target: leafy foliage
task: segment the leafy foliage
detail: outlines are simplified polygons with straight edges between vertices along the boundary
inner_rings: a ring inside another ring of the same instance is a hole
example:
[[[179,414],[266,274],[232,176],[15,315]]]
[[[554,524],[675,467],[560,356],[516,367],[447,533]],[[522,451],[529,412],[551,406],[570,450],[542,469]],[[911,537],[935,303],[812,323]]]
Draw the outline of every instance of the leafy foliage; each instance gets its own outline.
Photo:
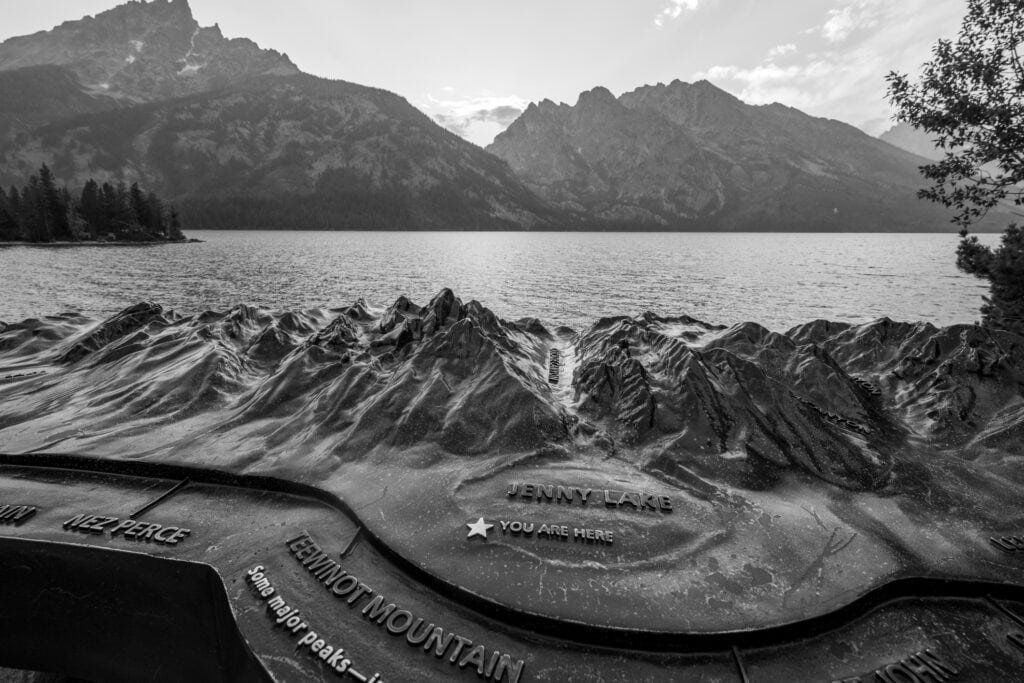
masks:
[[[893,72],[888,75],[890,99],[897,108],[897,118],[934,135],[936,144],[945,152],[945,158],[920,168],[924,176],[933,182],[933,186],[921,191],[920,196],[955,209],[954,221],[966,228],[1006,198],[1018,205],[1024,204],[1024,100],[1024,65],[1021,54],[1024,37],[1024,0],[970,0],[957,41],[939,40],[933,49],[933,59],[924,65],[919,82],[911,83],[907,75]]]
[[[967,228],[998,204],[1009,201],[1020,207],[1024,202],[1024,0],[970,0],[957,40],[939,40],[933,48],[933,59],[923,66],[920,81],[912,84],[907,75],[892,72],[888,75],[890,99],[897,108],[897,118],[934,135],[936,143],[944,152],[944,159],[921,167],[922,174],[933,183],[918,195],[955,210],[953,221],[963,227],[957,258],[958,268],[990,281],[991,294],[982,308],[985,324],[1024,333],[1024,231],[1014,224],[1006,229],[999,247],[993,250],[968,234]]]

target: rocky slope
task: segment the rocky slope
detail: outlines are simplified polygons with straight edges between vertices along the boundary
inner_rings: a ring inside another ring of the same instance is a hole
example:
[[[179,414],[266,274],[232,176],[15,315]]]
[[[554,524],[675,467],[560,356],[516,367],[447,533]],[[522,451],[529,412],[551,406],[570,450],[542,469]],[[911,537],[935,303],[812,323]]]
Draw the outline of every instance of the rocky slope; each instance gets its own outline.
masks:
[[[937,148],[929,134],[916,129],[906,122],[899,122],[879,136],[879,139],[901,149],[929,160],[937,160],[942,158],[943,154],[941,150]]]
[[[675,81],[668,85],[645,86],[616,98],[603,87],[582,94],[574,106],[545,101],[531,106],[487,148],[510,164],[539,194],[564,208],[588,212],[595,220],[662,229],[676,228],[830,230],[943,230],[949,218],[940,208],[915,198],[921,183],[918,167],[924,160],[871,137],[842,122],[812,117],[780,104],[750,106],[705,81],[692,84]]]
[[[11,374],[0,405],[0,437],[12,450],[79,449],[100,441],[108,448],[173,453],[222,441],[244,445],[245,458],[277,458],[296,449],[323,457],[358,460],[371,454],[431,451],[461,456],[503,453],[605,453],[668,481],[765,488],[787,471],[802,472],[844,489],[879,490],[899,483],[892,473],[906,453],[926,451],[989,459],[1024,455],[1024,338],[968,326],[944,328],[882,320],[859,326],[818,321],[779,334],[749,322],[726,329],[686,317],[608,318],[575,336],[563,329],[554,335],[533,319],[505,322],[475,301],[465,303],[446,289],[422,307],[402,297],[385,310],[358,303],[341,310],[276,313],[245,307],[185,317],[154,304],[139,304],[96,326],[77,318],[32,320],[7,325],[0,333],[0,362]],[[552,348],[565,369],[550,383],[548,364]],[[30,368],[47,374],[21,378]]]
[[[79,117],[35,129],[18,144],[0,148],[0,182],[11,183],[47,162],[58,178],[77,187],[89,179],[137,182],[180,205],[187,227],[241,226],[291,228],[364,227],[527,227],[556,221],[559,215],[524,186],[503,162],[437,126],[403,99],[388,92],[344,82],[300,76],[257,78],[211,92]]]
[[[299,70],[287,57],[273,50],[264,50],[248,39],[225,39],[218,26],[200,27],[193,17],[187,0],[154,0],[150,2],[129,2],[95,16],[66,22],[50,31],[12,38],[0,43],[0,72],[31,66],[54,65],[66,67],[87,91],[133,102],[146,102],[202,92],[252,76],[298,74]]]
[[[0,92],[3,96],[0,100],[0,141],[13,139],[17,133],[25,133],[41,125],[57,120],[72,118],[78,115],[110,110],[119,107],[118,101],[112,97],[89,93],[83,88],[74,74],[66,68],[52,64],[0,72]]]
[[[285,56],[243,39],[226,40],[217,27],[199,28],[185,0],[128,3],[104,13],[0,44],[0,83],[6,94],[0,107],[0,184],[21,183],[45,162],[60,181],[79,187],[88,179],[134,182],[176,203],[189,227],[364,228],[524,228],[559,224],[566,216],[539,199],[498,159],[441,128],[399,96],[379,89],[304,75]]]

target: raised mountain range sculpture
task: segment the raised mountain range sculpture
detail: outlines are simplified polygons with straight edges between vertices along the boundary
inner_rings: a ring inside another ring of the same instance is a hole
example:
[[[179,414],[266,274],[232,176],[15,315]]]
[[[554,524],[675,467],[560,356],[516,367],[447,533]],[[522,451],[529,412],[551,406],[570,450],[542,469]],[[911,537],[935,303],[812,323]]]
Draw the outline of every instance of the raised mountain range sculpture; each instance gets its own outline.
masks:
[[[645,649],[774,642],[807,625],[855,617],[884,597],[1024,596],[1021,458],[1024,454],[1024,338],[969,325],[941,328],[882,320],[860,325],[817,320],[778,334],[750,322],[726,328],[679,315],[604,318],[583,332],[547,328],[535,319],[502,320],[481,304],[443,290],[423,307],[403,297],[384,309],[360,301],[343,309],[275,312],[243,307],[188,316],[145,302],[100,322],[76,315],[32,319],[0,327],[0,450],[24,467],[72,456],[109,461],[111,469],[178,465],[240,477],[256,475],[315,489],[343,503],[381,552],[457,603],[549,633],[572,623],[573,639]],[[288,528],[278,549],[302,563],[311,581],[356,592],[320,528]],[[185,524],[172,519],[149,528],[114,512],[70,523],[114,542],[178,540],[172,548],[189,547]],[[867,675],[886,658],[860,661],[855,647],[821,676]],[[481,675],[510,649],[489,644],[462,667]],[[939,644],[926,639],[890,660],[907,669]],[[967,671],[971,662],[947,647],[939,657],[950,670]],[[522,680],[550,680],[528,662]],[[415,635],[412,616],[388,625]],[[37,517],[1,528],[27,533]],[[1020,656],[1011,641],[1000,642],[1003,651]],[[29,512],[12,506],[11,521]]]

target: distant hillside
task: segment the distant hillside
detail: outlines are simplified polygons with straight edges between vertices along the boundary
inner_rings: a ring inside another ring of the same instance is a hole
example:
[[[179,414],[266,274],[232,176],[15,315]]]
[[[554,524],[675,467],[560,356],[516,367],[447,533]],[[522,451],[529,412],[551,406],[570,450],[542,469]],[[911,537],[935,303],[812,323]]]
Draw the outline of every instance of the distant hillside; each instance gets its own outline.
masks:
[[[927,133],[916,129],[906,122],[900,122],[879,136],[879,139],[906,151],[930,160],[937,160],[942,158],[943,154],[936,146]]]
[[[136,182],[180,206],[186,227],[365,228],[534,228],[566,225],[567,217],[528,190],[504,162],[441,128],[399,96],[379,89],[302,75],[284,54],[261,49],[249,40],[226,40],[217,28],[199,28],[184,0],[155,0],[149,3],[131,2],[93,17],[65,23],[53,30],[0,43],[0,183],[17,182],[46,162],[60,181],[79,186],[87,180]]]
[[[8,71],[0,71],[0,141],[13,138],[16,133],[29,131],[35,127],[52,121],[64,119],[86,113],[109,110],[119,106],[115,99],[101,95],[90,94],[83,88],[74,74],[66,68],[53,65],[43,65]]]
[[[952,229],[944,209],[915,198],[922,181],[916,168],[925,161],[840,122],[812,117],[784,105],[750,106],[706,82],[645,86],[617,98],[602,87],[582,94],[576,105],[533,104],[485,151],[445,130],[398,95],[370,87],[305,75],[285,55],[243,39],[226,39],[218,27],[199,27],[186,0],[132,1],[108,11],[0,43],[0,185],[18,182],[45,163],[59,182],[79,187],[88,179],[139,184],[180,208],[185,227],[325,229],[565,229],[931,231]],[[1006,223],[993,216],[992,228]]]
[[[779,104],[752,107],[706,81],[691,84],[675,81],[668,85],[644,86],[617,98],[602,87],[583,93],[573,106],[546,101],[532,105],[487,149],[507,161],[533,190],[563,209],[586,213],[594,221],[662,229],[897,231],[951,231],[948,214],[940,207],[917,199],[916,192],[924,184],[917,168],[926,161],[878,140],[845,123],[811,116]]]
[[[137,181],[181,206],[184,225],[192,227],[236,226],[297,228],[484,227],[532,227],[559,218],[516,178],[505,163],[441,128],[401,98],[385,91],[301,75],[253,79],[216,91],[77,117],[38,128],[19,143],[0,151],[0,183],[7,183],[46,160],[58,178],[80,185],[87,179]]]

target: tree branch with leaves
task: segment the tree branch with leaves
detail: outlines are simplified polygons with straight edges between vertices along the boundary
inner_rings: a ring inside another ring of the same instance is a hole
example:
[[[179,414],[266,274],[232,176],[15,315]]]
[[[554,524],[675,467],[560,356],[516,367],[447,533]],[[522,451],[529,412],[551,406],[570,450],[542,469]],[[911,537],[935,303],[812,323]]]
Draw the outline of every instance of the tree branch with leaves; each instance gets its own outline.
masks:
[[[994,250],[968,234],[968,228],[997,206],[1011,204],[1019,207],[1024,204],[1024,0],[970,0],[956,40],[940,39],[932,49],[932,59],[923,65],[919,78],[913,82],[907,74],[888,73],[889,97],[896,110],[896,118],[932,135],[944,158],[919,168],[932,185],[919,191],[919,196],[953,209],[952,221],[962,227],[957,263],[962,270],[991,281],[991,294],[982,310],[986,324],[1024,332],[1024,233],[1013,224],[1007,230],[999,247]]]

